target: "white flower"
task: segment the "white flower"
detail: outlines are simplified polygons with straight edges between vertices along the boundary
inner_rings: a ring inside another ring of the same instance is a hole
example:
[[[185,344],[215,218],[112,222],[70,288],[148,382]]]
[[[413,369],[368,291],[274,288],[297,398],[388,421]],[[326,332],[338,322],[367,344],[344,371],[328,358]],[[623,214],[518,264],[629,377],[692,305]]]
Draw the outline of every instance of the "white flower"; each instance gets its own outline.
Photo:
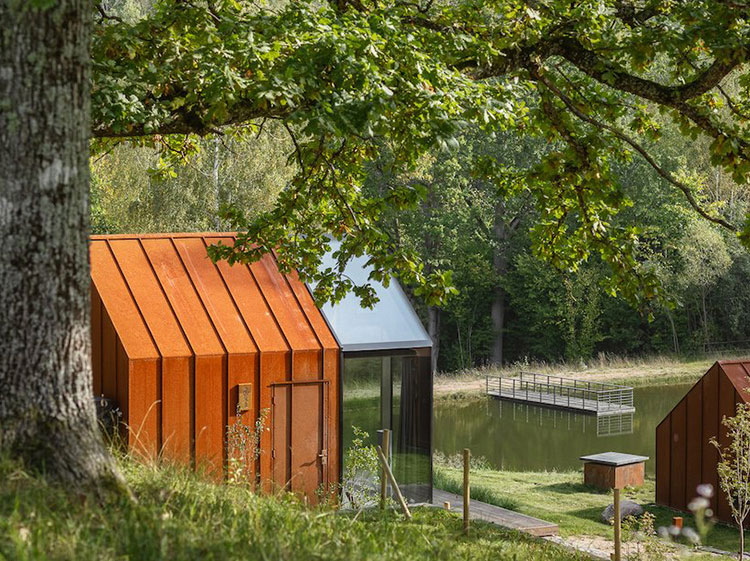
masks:
[[[712,484],[699,484],[696,489],[699,496],[706,498],[712,498],[714,491]]]
[[[681,536],[694,545],[698,545],[700,542],[700,537],[694,529],[689,527],[682,528]]]
[[[21,526],[18,530],[18,534],[20,539],[26,544],[29,540],[30,535],[30,531],[28,528]]]
[[[709,508],[710,504],[709,500],[703,496],[701,496],[693,499],[688,505],[688,509],[693,512],[700,511]]]

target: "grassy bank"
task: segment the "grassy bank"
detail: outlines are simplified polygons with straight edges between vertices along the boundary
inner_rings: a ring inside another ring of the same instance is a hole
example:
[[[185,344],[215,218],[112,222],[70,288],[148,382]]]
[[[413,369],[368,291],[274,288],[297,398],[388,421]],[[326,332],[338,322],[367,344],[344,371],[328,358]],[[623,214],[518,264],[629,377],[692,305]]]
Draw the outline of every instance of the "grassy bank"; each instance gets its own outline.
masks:
[[[601,492],[583,485],[583,472],[511,472],[482,469],[473,469],[471,476],[472,484],[482,487],[497,496],[511,498],[516,511],[559,524],[560,536],[601,536],[612,540],[613,530],[611,526],[602,522],[599,517],[603,509],[612,502],[611,492]],[[656,526],[670,526],[673,515],[685,516],[685,525],[694,525],[691,517],[653,504],[654,490],[654,479],[647,479],[644,486],[638,489],[629,489],[624,492],[624,498],[638,502],[656,517]],[[721,525],[715,527],[709,535],[706,544],[727,551],[735,551],[738,546],[738,538],[736,529]],[[455,483],[461,482],[462,472],[455,467],[439,466],[440,478],[450,479]]]
[[[415,509],[413,521],[407,522],[397,513],[376,511],[353,516],[325,508],[307,508],[289,495],[275,497],[259,496],[242,487],[211,484],[185,471],[144,466],[125,460],[121,467],[137,499],[135,503],[123,500],[102,506],[69,494],[9,463],[0,463],[0,560],[79,560],[86,559],[109,560],[137,559],[141,561],[168,559],[183,560],[230,560],[253,559],[276,560],[427,559],[506,560],[550,560],[571,561],[581,558],[552,545],[484,524],[475,524],[469,538],[462,537],[460,520],[456,515],[432,508]]]
[[[696,382],[716,360],[728,360],[736,358],[747,358],[750,353],[739,354],[728,352],[710,356],[678,358],[667,356],[627,358],[604,355],[588,362],[560,363],[526,362],[509,365],[502,368],[492,367],[471,369],[455,373],[438,373],[435,378],[435,397],[439,399],[452,399],[472,397],[484,392],[485,376],[510,376],[522,371],[589,380],[603,381],[637,387]]]

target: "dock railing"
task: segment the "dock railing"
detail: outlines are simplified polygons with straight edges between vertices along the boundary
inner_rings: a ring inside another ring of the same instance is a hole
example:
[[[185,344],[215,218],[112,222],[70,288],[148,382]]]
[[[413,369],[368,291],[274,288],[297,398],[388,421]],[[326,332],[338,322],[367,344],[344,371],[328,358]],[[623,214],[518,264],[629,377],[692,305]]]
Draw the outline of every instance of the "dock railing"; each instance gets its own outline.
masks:
[[[593,412],[598,414],[619,412],[633,409],[633,388],[604,382],[590,381],[526,372],[520,372],[518,376],[486,376],[486,393],[492,396],[533,403],[538,403]]]

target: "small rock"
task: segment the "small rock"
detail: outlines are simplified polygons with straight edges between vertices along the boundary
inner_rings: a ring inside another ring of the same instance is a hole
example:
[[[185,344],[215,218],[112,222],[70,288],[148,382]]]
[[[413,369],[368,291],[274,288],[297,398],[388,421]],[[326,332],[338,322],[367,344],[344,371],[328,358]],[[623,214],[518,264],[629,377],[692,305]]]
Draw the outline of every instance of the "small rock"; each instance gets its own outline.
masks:
[[[621,520],[622,520],[630,516],[637,517],[644,513],[644,509],[638,504],[629,500],[624,500],[620,502]],[[614,520],[614,504],[609,504],[603,511],[601,517],[602,521],[609,524]]]

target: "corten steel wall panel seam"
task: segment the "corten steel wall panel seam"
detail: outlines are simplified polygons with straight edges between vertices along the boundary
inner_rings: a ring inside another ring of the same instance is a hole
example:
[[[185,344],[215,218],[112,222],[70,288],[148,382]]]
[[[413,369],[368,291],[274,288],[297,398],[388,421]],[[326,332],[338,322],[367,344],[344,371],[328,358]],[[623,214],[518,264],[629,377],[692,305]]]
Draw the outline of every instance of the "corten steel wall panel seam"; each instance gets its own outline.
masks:
[[[700,378],[689,388],[687,393],[681,398],[665,416],[665,417],[671,415],[672,413],[680,404],[685,398],[690,391],[691,391],[701,382],[702,378]],[[719,363],[714,363],[717,364]]]
[[[159,359],[128,360],[128,385],[130,414],[129,415],[131,425],[129,434],[134,436],[135,444],[130,447],[141,453],[146,459],[155,460],[158,456],[161,446],[160,389],[158,372],[159,364]]]
[[[224,415],[226,394],[223,368],[224,350],[214,332],[214,340],[201,338],[201,334],[206,332],[206,324],[210,325],[210,321],[203,316],[204,325],[197,325],[199,319],[193,314],[198,298],[192,283],[188,278],[181,288],[177,287],[178,271],[166,271],[170,264],[177,267],[184,277],[189,276],[177,254],[176,248],[169,239],[138,240],[145,256],[187,343],[193,353],[190,403],[192,444],[191,451],[194,464],[214,476],[221,473],[224,445]],[[183,301],[188,295],[192,289],[193,302]]]
[[[325,361],[325,349],[309,318],[308,314],[304,308],[292,286],[288,275],[282,275],[279,271],[279,275],[286,286],[297,307],[301,312],[319,348],[312,356],[305,352],[305,357],[298,357],[303,359],[296,361],[292,372],[293,378],[306,379],[324,379],[325,375],[324,369]],[[296,371],[299,364],[303,366],[302,370]],[[312,363],[312,368],[304,368],[305,365],[310,365]],[[317,361],[317,369],[314,367]],[[274,257],[274,263],[277,263]]]
[[[678,407],[673,411],[672,417],[671,430],[672,440],[670,444],[671,450],[670,464],[672,467],[670,491],[670,502],[677,510],[685,510],[687,504],[685,500],[685,486],[686,478],[685,459],[686,449],[685,442],[686,420],[686,405],[683,400]]]
[[[194,433],[193,418],[193,355],[138,239],[130,241],[126,240],[106,241],[118,266],[161,356],[161,449],[167,458],[182,461],[190,461],[193,456],[193,437]],[[130,280],[129,275],[138,275]]]
[[[293,376],[295,360],[295,350],[279,320],[276,312],[269,301],[267,292],[263,290],[262,284],[255,273],[251,264],[247,264],[246,268],[252,278],[255,285],[270,315],[273,319],[275,325],[289,352],[285,356],[285,366],[282,374],[284,380],[291,380]],[[277,380],[278,373],[274,372],[266,372],[261,361],[261,366],[260,370],[261,382],[266,387]],[[264,381],[264,374],[268,374],[266,375]]]
[[[105,310],[102,320],[102,393],[105,397],[116,401],[117,397],[117,374],[116,355],[117,337],[115,329],[109,315]]]
[[[295,270],[283,276],[288,286],[298,305],[302,311],[319,345],[324,349],[334,349],[338,350],[339,346],[332,334],[328,325],[323,318],[320,310],[315,304],[311,294],[308,289],[299,279]]]
[[[102,329],[101,325],[102,317],[102,304],[96,288],[92,282],[90,289],[91,309],[91,343],[92,385],[93,395],[99,397],[102,393]]]
[[[716,468],[718,460],[718,453],[709,440],[714,437],[718,437],[719,415],[719,402],[718,381],[720,370],[718,365],[714,364],[702,378],[702,451],[703,449],[701,471],[703,483],[711,484],[716,491],[711,499],[711,507],[716,514],[718,510],[718,497],[720,493]]]
[[[229,354],[239,353],[244,354],[256,353],[258,349],[228,290],[224,281],[216,266],[208,257],[204,240],[200,238],[182,238],[177,241],[172,240],[178,255],[194,286],[196,293],[202,304],[206,314],[225,350]],[[235,320],[230,323],[225,318]],[[199,247],[190,247],[197,243]]]
[[[260,356],[258,346],[219,267],[208,258],[206,250],[208,245],[206,239],[202,237],[193,241],[199,243],[204,259],[195,263],[191,258],[189,268],[185,256],[192,256],[187,246],[193,239],[181,239],[175,246],[183,260],[183,264],[199,282],[194,284],[207,312],[227,350],[226,414],[225,427],[238,422],[236,409],[238,401],[238,388],[240,383],[251,383],[253,396],[251,410],[245,413],[245,424],[251,426],[259,416],[261,411],[259,374],[260,366]],[[217,325],[219,319],[225,316],[236,318],[237,323],[233,334],[225,321]],[[252,456],[248,470],[259,477],[261,463]],[[215,286],[211,291],[208,284],[210,275],[214,277],[213,284],[220,283],[221,288]],[[228,461],[230,452],[228,443],[225,449],[225,457]],[[222,307],[223,313],[220,309],[220,303],[216,298],[225,300]],[[206,263],[202,270],[199,264]],[[181,249],[187,253],[182,255]]]
[[[271,255],[266,254],[250,266],[254,276],[270,307],[273,312],[286,339],[289,343],[293,351],[304,350],[319,350],[319,345],[304,315],[280,271],[276,262]]]
[[[168,301],[182,329],[188,343],[196,356],[222,356],[226,354],[226,350],[195,287],[194,283],[172,239],[162,240],[143,240],[141,244]]]
[[[685,500],[688,504],[697,494],[697,487],[702,483],[701,478],[702,453],[701,440],[702,412],[702,397],[701,386],[693,388],[687,395],[686,438],[686,477]]]
[[[140,320],[140,324],[147,335],[151,345],[153,356],[146,360],[155,360],[155,368],[153,372],[155,378],[154,382],[157,388],[156,393],[156,402],[154,403],[155,415],[157,425],[155,433],[156,437],[157,454],[163,450],[164,444],[163,438],[162,385],[163,357],[158,347],[157,343],[134,295],[116,258],[108,240],[104,240],[103,245],[106,249],[106,255],[110,259],[116,270],[117,274],[115,278],[120,279],[129,297],[129,301]],[[91,243],[91,253],[93,258],[95,244]],[[141,360],[131,356],[130,360]]]
[[[132,291],[114,254],[107,240],[105,240],[98,243],[91,243],[89,248],[91,265],[91,274],[92,284],[97,291],[104,312],[111,314],[110,321],[116,321],[117,325],[113,324],[123,340],[123,344],[131,359],[144,358],[156,358],[160,356],[156,343]],[[125,323],[129,318],[131,323]],[[135,317],[139,320],[134,322]]]
[[[671,467],[670,462],[671,448],[670,444],[671,430],[671,415],[669,415],[659,424],[656,430],[656,502],[661,505],[670,506],[670,473]]]
[[[151,265],[138,239],[127,245],[132,240],[120,240],[108,241],[112,253],[134,298],[162,356],[184,358],[193,356],[192,350]]]
[[[273,392],[270,384],[274,381],[286,379],[291,373],[292,354],[291,349],[274,315],[249,266],[240,264],[232,266],[221,260],[216,265],[242,318],[259,350],[256,380],[258,413],[267,410],[271,413],[268,420],[273,427]],[[259,463],[259,473],[262,489],[271,490],[276,469],[271,454],[262,454]],[[273,445],[272,429],[261,433],[261,449],[272,450]],[[205,243],[210,244],[234,242],[233,238],[206,238]]]
[[[222,428],[238,422],[236,410],[238,398],[238,386],[242,383],[252,383],[255,396],[252,408],[244,414],[244,424],[252,426],[259,413],[259,409],[256,404],[258,391],[256,376],[257,370],[255,356],[258,350],[250,332],[231,295],[221,274],[214,263],[208,258],[205,240],[201,238],[180,238],[179,241],[171,240],[175,250],[211,325],[227,355],[223,363],[223,387]],[[223,460],[228,460],[230,451],[227,443],[222,437]],[[254,472],[257,468],[253,457],[248,469]]]
[[[733,416],[735,412],[735,398],[736,391],[732,382],[722,367],[719,370],[719,431],[718,442],[723,448],[729,445],[728,429],[722,422],[723,418]],[[724,493],[719,493],[717,514],[719,519],[726,521],[731,520],[731,509],[725,497]]]
[[[216,264],[217,269],[222,277],[229,293],[237,308],[253,340],[261,353],[270,352],[289,352],[290,348],[258,285],[249,267],[241,264],[230,265],[225,261],[221,261]],[[211,245],[221,242],[229,241],[225,238],[206,238],[206,244]],[[274,326],[269,330],[269,322]],[[252,286],[247,285],[248,281]]]
[[[129,383],[128,358],[118,337],[116,337],[115,356],[115,363],[117,372],[116,381],[117,403],[122,415],[122,420],[123,426],[120,427],[120,433],[125,437],[130,449],[134,442],[134,434],[130,429],[131,423],[128,385]]]

